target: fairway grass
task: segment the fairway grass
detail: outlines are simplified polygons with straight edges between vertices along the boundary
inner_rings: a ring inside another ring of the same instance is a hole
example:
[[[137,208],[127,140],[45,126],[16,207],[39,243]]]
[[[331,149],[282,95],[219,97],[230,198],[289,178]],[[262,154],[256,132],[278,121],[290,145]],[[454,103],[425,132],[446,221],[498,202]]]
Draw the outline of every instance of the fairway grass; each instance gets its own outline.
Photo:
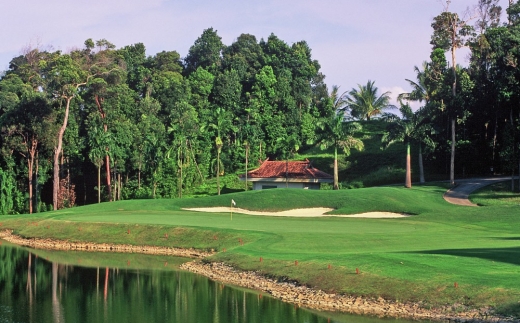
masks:
[[[360,296],[419,303],[427,308],[450,305],[478,307],[493,306],[503,313],[517,313],[520,296],[520,208],[500,204],[478,207],[465,207],[447,204],[442,197],[447,188],[442,184],[419,186],[408,189],[397,187],[382,187],[334,191],[320,191],[283,189],[246,192],[200,198],[169,200],[137,200],[98,204],[35,215],[0,216],[0,229],[8,228],[23,236],[103,243],[168,246],[219,251],[209,261],[222,261],[244,270],[258,270],[269,276],[292,280],[324,290]],[[414,216],[396,219],[266,217],[255,215],[220,213],[190,212],[182,208],[229,207],[232,198],[240,208],[261,211],[281,211],[299,208],[321,207],[335,209],[330,214],[353,214],[367,212],[391,212],[408,214]],[[484,204],[483,196],[478,204]]]

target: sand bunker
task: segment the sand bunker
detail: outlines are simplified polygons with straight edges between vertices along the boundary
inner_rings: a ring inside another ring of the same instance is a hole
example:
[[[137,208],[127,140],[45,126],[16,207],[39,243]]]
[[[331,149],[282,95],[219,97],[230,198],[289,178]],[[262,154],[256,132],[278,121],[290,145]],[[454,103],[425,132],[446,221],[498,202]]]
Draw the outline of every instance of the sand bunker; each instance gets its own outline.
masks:
[[[285,211],[275,212],[250,211],[245,209],[225,207],[211,207],[209,208],[185,208],[184,210],[203,212],[228,213],[232,212],[236,213],[252,215],[275,216],[296,217],[338,217],[361,218],[398,218],[407,217],[410,215],[388,212],[369,212],[365,213],[344,215],[336,214],[324,214],[326,213],[335,210],[330,208],[316,208],[294,209]]]

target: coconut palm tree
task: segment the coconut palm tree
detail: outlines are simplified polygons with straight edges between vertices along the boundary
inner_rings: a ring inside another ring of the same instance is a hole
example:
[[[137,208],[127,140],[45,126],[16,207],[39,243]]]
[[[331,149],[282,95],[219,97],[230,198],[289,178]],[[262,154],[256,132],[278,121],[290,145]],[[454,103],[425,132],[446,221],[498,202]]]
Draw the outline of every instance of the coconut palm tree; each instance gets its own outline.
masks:
[[[385,110],[397,108],[390,104],[390,91],[385,92],[378,96],[377,94],[378,88],[374,86],[375,82],[369,80],[366,85],[358,85],[358,89],[353,88],[346,97],[346,106],[351,110],[351,114],[354,118],[370,120],[370,118],[381,114]]]
[[[339,189],[338,178],[338,148],[342,149],[345,155],[350,156],[350,149],[363,150],[364,146],[362,141],[354,136],[355,133],[361,130],[361,125],[354,122],[344,122],[344,118],[342,113],[337,113],[331,118],[318,123],[319,128],[323,131],[319,145],[321,150],[326,149],[329,147],[334,147],[334,178],[333,187],[335,190]]]
[[[428,112],[429,104],[433,94],[433,90],[428,85],[428,80],[432,79],[431,75],[432,73],[428,62],[424,61],[422,65],[422,70],[415,66],[414,65],[414,70],[416,74],[416,82],[409,79],[404,79],[408,82],[412,89],[412,91],[408,93],[402,93],[398,95],[398,100],[402,105],[403,100],[407,101],[426,102],[420,114],[425,117]],[[422,143],[419,142],[419,154],[420,182],[424,184],[424,173],[422,159]]]
[[[346,99],[346,97],[347,91],[344,92],[340,94],[339,90],[340,86],[334,85],[333,84],[331,93],[329,94],[329,98],[331,99],[333,106],[334,111],[341,110],[345,108],[347,104]]]
[[[427,80],[429,72],[429,67],[426,61],[422,65],[422,71],[416,66],[414,66],[414,70],[416,74],[417,81],[413,81],[409,79],[404,79],[408,82],[412,89],[412,91],[408,93],[403,93],[399,94],[398,99],[400,101],[406,100],[407,101],[416,101],[420,102],[425,101],[426,106],[431,98],[432,93],[428,88],[427,84]]]
[[[400,111],[402,116],[400,119],[397,115],[389,114],[385,115],[384,119],[391,122],[390,123],[387,128],[387,132],[382,137],[383,148],[386,148],[396,142],[403,142],[406,146],[407,155],[406,156],[406,164],[405,187],[411,188],[411,165],[410,146],[413,141],[419,143],[419,147],[424,144],[430,147],[434,147],[434,141],[427,135],[433,131],[433,130],[429,123],[430,119],[427,114],[424,108],[421,108],[414,113],[409,105],[401,103]],[[420,147],[419,158],[421,178],[421,182],[424,182],[424,173],[422,165],[422,152]]]

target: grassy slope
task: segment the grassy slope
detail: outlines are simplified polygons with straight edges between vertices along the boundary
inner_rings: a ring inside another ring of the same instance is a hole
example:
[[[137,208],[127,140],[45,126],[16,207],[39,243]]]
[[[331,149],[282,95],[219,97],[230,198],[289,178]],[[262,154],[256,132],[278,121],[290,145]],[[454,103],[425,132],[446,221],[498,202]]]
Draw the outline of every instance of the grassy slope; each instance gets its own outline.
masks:
[[[520,273],[519,223],[518,209],[510,206],[492,206],[473,208],[449,205],[441,199],[446,187],[435,186],[415,186],[412,190],[396,187],[383,187],[336,191],[277,190],[253,191],[195,199],[173,200],[142,200],[107,203],[42,214],[34,217],[22,216],[0,217],[3,227],[13,227],[21,235],[104,242],[165,245],[223,250],[213,258],[226,261],[245,269],[259,269],[269,274],[298,280],[307,284],[331,290],[369,296],[382,296],[395,299],[421,301],[434,305],[451,304],[489,305],[512,304],[520,300],[520,283],[517,278]],[[306,207],[330,207],[336,209],[333,213],[354,213],[370,211],[390,211],[416,215],[402,219],[310,218],[287,218],[254,216],[234,214],[231,221],[229,213],[206,213],[183,211],[182,207],[228,206],[232,197],[240,207],[255,210],[281,210]],[[360,275],[355,274],[356,267],[361,271]],[[453,288],[456,281],[460,288]]]
[[[352,150],[350,156],[340,155],[338,159],[339,173],[339,179],[344,187],[368,187],[391,184],[404,183],[405,175],[406,147],[401,143],[396,143],[383,150],[381,148],[381,139],[388,123],[379,120],[359,121],[362,126],[362,132],[357,135],[364,142],[364,151]],[[333,173],[333,149],[322,151],[318,148],[313,148],[296,155],[295,159],[309,158],[317,168],[331,174]],[[412,181],[419,182],[418,147],[412,146],[411,150],[412,166]],[[425,157],[425,175],[427,180],[438,179],[445,179],[447,175],[441,174],[434,174],[429,166]]]

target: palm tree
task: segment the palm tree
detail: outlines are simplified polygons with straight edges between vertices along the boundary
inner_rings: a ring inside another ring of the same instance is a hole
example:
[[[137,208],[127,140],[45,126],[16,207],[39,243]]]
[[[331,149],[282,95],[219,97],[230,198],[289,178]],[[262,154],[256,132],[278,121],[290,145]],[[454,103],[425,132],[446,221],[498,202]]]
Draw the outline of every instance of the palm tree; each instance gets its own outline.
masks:
[[[428,62],[424,61],[422,65],[422,71],[416,66],[414,66],[414,70],[416,74],[416,81],[405,79],[409,84],[412,88],[412,91],[408,93],[402,93],[398,95],[398,101],[402,104],[402,100],[411,101],[415,101],[420,102],[425,101],[425,105],[420,113],[424,118],[428,112],[429,104],[432,97],[433,93],[432,89],[428,86],[428,82],[432,77],[432,72],[430,66]],[[423,143],[419,142],[419,156],[420,182],[423,183],[425,182],[422,158],[422,144]],[[429,131],[433,131],[432,127]]]
[[[386,115],[385,120],[392,122],[387,126],[387,131],[382,138],[383,148],[386,148],[396,142],[401,142],[405,143],[407,152],[406,159],[406,164],[405,187],[410,188],[412,187],[411,180],[411,165],[410,148],[411,142],[418,142],[420,148],[422,143],[433,148],[434,142],[428,135],[432,130],[432,129],[429,123],[430,120],[424,108],[419,109],[414,113],[409,105],[401,103],[400,111],[402,116],[400,119],[397,115]],[[422,164],[422,158],[419,158],[421,178],[421,182],[424,182],[424,174]],[[421,147],[419,155],[422,156]]]
[[[342,110],[346,107],[347,104],[345,95],[347,94],[347,91],[344,92],[340,94],[339,91],[340,86],[334,85],[333,84],[331,93],[329,94],[329,98],[331,99],[333,106],[333,111]]]
[[[338,180],[338,148],[341,148],[346,156],[350,156],[350,149],[356,149],[360,151],[364,148],[363,142],[359,139],[354,137],[355,132],[361,131],[361,127],[358,123],[352,122],[343,122],[343,114],[338,113],[328,120],[322,121],[317,124],[323,132],[321,140],[319,142],[320,149],[326,149],[329,147],[334,147],[334,180],[333,187],[335,190],[339,189]]]
[[[232,127],[231,120],[229,116],[223,108],[217,107],[214,112],[214,118],[215,122],[208,125],[216,131],[215,144],[217,151],[216,169],[217,189],[218,195],[220,195],[220,178],[219,180],[221,163],[220,160],[220,156],[223,145],[223,142],[220,134],[229,128]]]
[[[404,100],[409,101],[416,101],[420,102],[425,101],[426,106],[431,98],[432,93],[428,88],[427,84],[427,80],[429,72],[429,67],[426,61],[422,63],[422,71],[416,66],[414,66],[414,70],[416,74],[417,81],[413,81],[408,79],[404,79],[408,82],[412,89],[412,91],[408,93],[403,93],[399,94],[398,99],[400,101]]]
[[[370,120],[370,118],[381,114],[384,110],[397,108],[395,106],[390,104],[390,92],[388,91],[378,96],[377,94],[378,88],[374,86],[374,81],[369,80],[366,85],[358,85],[358,89],[353,88],[348,94],[346,98],[346,105],[351,111],[353,118]]]
[[[96,126],[92,124],[89,132],[88,133],[88,144],[90,149],[88,154],[89,158],[93,164],[97,167],[97,179],[98,183],[97,187],[98,193],[98,203],[100,203],[101,197],[101,180],[100,169],[103,164],[106,155],[110,153],[110,149],[108,152],[106,147],[109,147],[111,138],[110,133],[105,132],[99,130]]]

